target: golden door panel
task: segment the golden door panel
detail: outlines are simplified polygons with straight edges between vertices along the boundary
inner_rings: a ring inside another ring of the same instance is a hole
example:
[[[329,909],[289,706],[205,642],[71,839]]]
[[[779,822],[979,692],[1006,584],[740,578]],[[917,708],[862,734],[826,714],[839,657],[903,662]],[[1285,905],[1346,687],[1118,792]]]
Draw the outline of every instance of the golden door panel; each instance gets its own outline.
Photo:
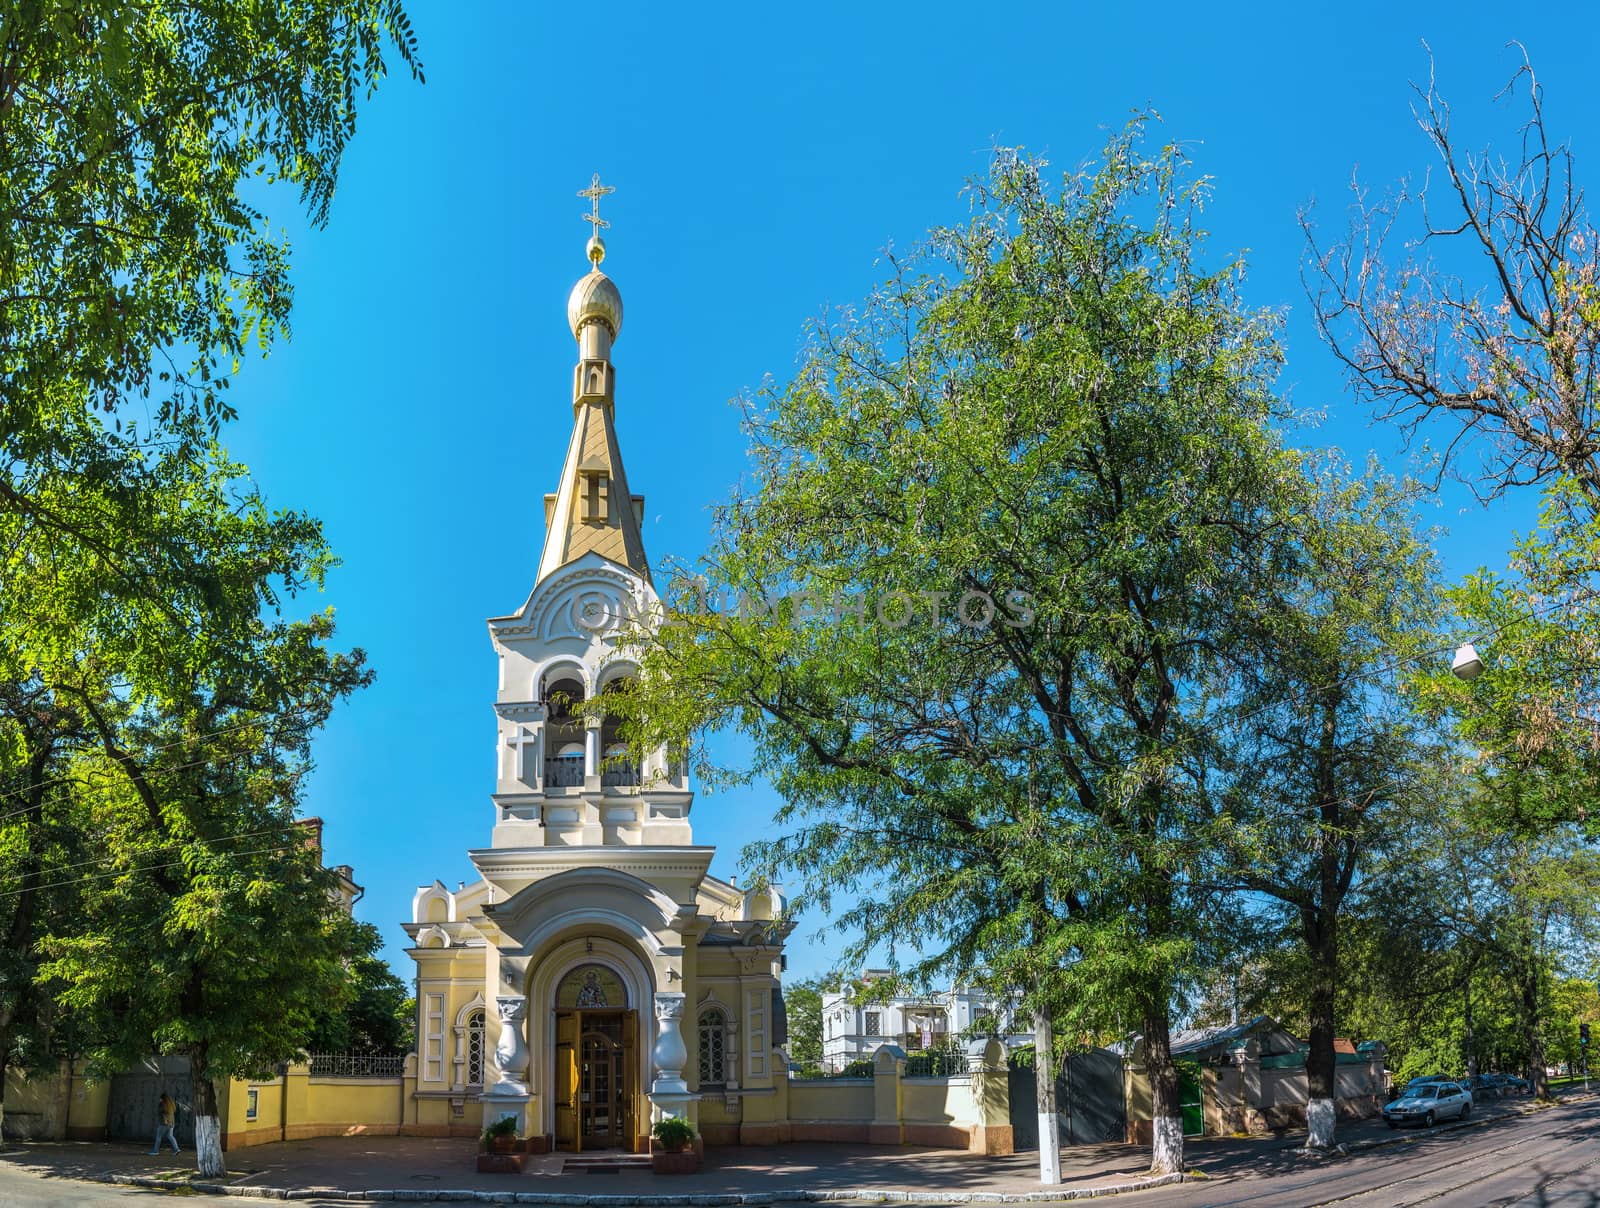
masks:
[[[572,1012],[558,1012],[556,1018],[556,1041],[554,1112],[556,1144],[563,1148],[576,1149],[580,1147],[581,1134],[578,1126],[579,1074],[579,1016]]]
[[[648,1144],[641,1148],[637,1125],[637,1102],[639,1091],[638,1083],[637,1012],[629,1010],[623,1015],[622,1050],[623,1080],[623,1145],[631,1150],[648,1152]]]

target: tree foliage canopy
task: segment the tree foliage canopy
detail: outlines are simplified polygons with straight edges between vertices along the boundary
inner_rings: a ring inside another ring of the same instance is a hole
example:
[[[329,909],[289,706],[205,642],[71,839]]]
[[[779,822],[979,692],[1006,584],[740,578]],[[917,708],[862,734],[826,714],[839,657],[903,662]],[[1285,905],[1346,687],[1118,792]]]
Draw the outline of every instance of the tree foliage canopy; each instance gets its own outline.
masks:
[[[639,690],[611,711],[629,714],[635,741],[681,743],[707,727],[734,726],[754,740],[752,771],[770,775],[783,797],[780,836],[750,851],[764,874],[799,876],[802,900],[830,909],[851,938],[844,961],[886,946],[915,980],[948,977],[1024,989],[1035,1022],[1057,1013],[1080,1033],[1126,1021],[1165,1036],[1183,967],[1211,931],[1203,916],[1220,905],[1192,876],[1208,746],[1205,686],[1222,672],[1258,578],[1271,572],[1275,501],[1304,477],[1268,426],[1281,409],[1270,388],[1279,361],[1271,320],[1242,306],[1236,264],[1203,270],[1198,216],[1205,193],[1174,146],[1146,153],[1142,120],[1110,140],[1098,165],[1049,184],[1040,161],[1006,150],[971,191],[972,220],[937,232],[862,308],[816,330],[795,377],[749,403],[752,484],[721,510],[701,578],[680,578],[671,623],[645,643]]]

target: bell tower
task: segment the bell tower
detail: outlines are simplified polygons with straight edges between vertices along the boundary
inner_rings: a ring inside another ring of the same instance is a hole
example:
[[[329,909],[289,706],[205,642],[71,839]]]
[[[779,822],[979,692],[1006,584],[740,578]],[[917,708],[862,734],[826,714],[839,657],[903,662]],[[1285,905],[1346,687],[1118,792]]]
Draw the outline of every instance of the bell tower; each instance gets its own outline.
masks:
[[[596,178],[580,195],[592,199],[586,255],[591,269],[572,287],[566,316],[579,353],[573,376],[573,426],[557,489],[544,497],[545,537],[534,589],[520,611],[488,622],[500,666],[494,846],[686,845],[692,842],[688,821],[692,797],[685,771],[659,751],[629,752],[613,722],[579,705],[622,688],[634,669],[625,635],[640,617],[652,615],[658,604],[641,535],[643,497],[631,493],[615,428],[616,371],[610,357],[624,320],[621,293],[600,267],[606,255],[599,199],[613,190]]]
[[[532,588],[521,608],[486,623],[496,657],[494,822],[489,844],[467,851],[479,879],[451,891],[441,881],[419,887],[406,930],[417,967],[417,1082],[408,1107],[412,1127],[429,1135],[471,1135],[506,1117],[528,1144],[577,1151],[649,1148],[649,1122],[669,1114],[689,1117],[708,1141],[770,1143],[790,1134],[782,1105],[784,1017],[779,989],[788,922],[781,891],[772,885],[742,889],[709,873],[715,849],[694,844],[689,818],[693,796],[685,767],[662,750],[631,750],[604,705],[638,673],[636,642],[661,613],[641,535],[642,500],[630,490],[615,426],[616,372],[611,358],[624,319],[621,294],[605,272],[599,201],[610,190],[596,179],[581,195],[591,200],[586,270],[568,296],[567,321],[578,350],[572,389],[572,428],[555,491],[544,497],[545,535]],[[531,493],[524,505],[529,518],[539,513],[539,496]]]

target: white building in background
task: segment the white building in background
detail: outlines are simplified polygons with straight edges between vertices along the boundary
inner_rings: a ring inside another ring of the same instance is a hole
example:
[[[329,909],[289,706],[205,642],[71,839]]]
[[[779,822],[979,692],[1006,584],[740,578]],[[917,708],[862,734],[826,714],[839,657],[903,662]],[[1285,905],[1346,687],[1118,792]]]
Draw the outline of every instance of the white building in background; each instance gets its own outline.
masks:
[[[1032,1035],[1016,1028],[1016,1004],[981,990],[963,987],[920,994],[875,998],[871,993],[871,983],[890,977],[890,971],[868,969],[852,984],[822,994],[823,1069],[836,1073],[853,1061],[872,1057],[880,1047],[893,1043],[908,1052],[939,1048],[975,1035],[997,1035],[1009,1049],[1032,1043]]]

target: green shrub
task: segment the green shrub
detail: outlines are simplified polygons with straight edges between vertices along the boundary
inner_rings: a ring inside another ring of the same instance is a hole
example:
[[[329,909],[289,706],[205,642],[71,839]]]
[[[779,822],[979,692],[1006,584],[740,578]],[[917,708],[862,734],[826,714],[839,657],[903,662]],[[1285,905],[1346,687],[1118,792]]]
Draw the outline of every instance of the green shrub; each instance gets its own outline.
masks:
[[[483,1135],[484,1141],[490,1141],[499,1137],[510,1137],[515,1136],[517,1129],[517,1119],[513,1116],[506,1116],[494,1122],[485,1128]]]
[[[872,1059],[857,1059],[849,1063],[843,1068],[838,1076],[846,1078],[869,1078],[874,1076],[874,1063]]]
[[[693,1141],[696,1135],[693,1126],[686,1118],[679,1116],[669,1116],[655,1123],[652,1129],[652,1136],[665,1149],[671,1151],[679,1151],[687,1148]]]

